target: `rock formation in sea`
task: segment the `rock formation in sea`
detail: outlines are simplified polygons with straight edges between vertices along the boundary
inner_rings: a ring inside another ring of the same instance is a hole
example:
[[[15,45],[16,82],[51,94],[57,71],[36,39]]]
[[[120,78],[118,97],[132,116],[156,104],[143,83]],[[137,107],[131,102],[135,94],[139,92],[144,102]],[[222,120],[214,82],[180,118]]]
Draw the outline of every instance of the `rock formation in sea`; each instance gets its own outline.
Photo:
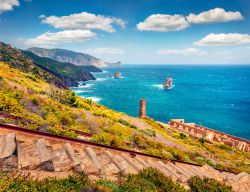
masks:
[[[115,78],[120,78],[122,76],[121,72],[115,72],[114,77]]]

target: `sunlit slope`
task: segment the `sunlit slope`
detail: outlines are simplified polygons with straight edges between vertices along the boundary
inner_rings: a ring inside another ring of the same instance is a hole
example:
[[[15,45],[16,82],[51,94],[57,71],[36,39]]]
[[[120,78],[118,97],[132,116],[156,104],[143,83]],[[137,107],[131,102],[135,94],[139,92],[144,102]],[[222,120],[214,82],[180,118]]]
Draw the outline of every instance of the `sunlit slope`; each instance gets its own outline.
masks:
[[[206,163],[215,167],[239,171],[245,171],[250,172],[249,164],[250,154],[236,150],[224,145],[218,144],[212,144],[202,140],[198,140],[176,131],[147,117],[142,119],[131,117],[125,114],[116,112],[103,106],[77,96],[72,91],[61,89],[54,85],[48,83],[43,79],[36,76],[31,73],[25,73],[13,68],[0,61],[0,112],[6,114],[16,117],[15,119],[11,118],[3,119],[4,123],[11,122],[32,129],[43,131],[74,137],[79,137],[75,130],[87,132],[93,134],[92,141],[109,145],[127,148],[161,156],[167,159],[175,159],[204,164]]]

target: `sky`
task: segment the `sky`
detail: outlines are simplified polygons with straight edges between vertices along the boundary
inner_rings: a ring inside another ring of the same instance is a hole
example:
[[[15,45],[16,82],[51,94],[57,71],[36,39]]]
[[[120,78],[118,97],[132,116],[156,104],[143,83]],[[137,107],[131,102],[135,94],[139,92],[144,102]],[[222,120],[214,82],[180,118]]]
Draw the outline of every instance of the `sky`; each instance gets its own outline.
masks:
[[[0,0],[0,41],[11,44],[16,47],[23,49],[31,47],[58,48],[67,49],[92,55],[109,62],[113,62],[120,61],[124,64],[216,64],[250,64],[250,0]]]

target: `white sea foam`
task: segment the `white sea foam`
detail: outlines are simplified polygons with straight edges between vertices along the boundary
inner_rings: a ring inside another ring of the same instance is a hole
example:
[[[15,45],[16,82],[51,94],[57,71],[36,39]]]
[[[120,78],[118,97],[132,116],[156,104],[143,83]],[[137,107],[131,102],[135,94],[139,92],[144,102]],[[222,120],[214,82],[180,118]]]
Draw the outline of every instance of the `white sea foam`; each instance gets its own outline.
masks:
[[[74,92],[78,94],[87,92],[91,92],[88,90],[84,90],[80,89],[82,90],[73,90]]]
[[[107,78],[97,78],[96,81],[101,82],[109,79]]]
[[[169,88],[167,89],[173,89],[175,86],[176,85],[173,85]]]
[[[87,84],[83,86],[80,87],[85,88],[89,88],[93,86],[95,84]]]
[[[160,89],[163,89],[163,85],[161,84],[155,84],[151,86],[156,87]]]
[[[101,98],[97,97],[87,97],[87,99],[90,99],[95,102],[100,102],[101,100]]]
[[[162,84],[155,84],[151,86],[156,87],[160,89],[164,89]],[[169,88],[167,89],[173,89],[175,85],[173,85]]]

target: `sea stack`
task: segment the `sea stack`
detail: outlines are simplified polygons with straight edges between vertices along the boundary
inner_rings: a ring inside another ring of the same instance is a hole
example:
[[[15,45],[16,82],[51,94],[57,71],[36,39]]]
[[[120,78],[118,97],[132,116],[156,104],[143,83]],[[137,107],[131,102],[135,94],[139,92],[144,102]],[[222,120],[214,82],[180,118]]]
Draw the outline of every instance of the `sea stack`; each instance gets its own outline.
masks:
[[[142,118],[146,116],[146,100],[144,99],[140,99],[140,104],[139,117]]]
[[[163,84],[163,88],[166,89],[168,89],[172,87],[173,85],[173,79],[171,78],[166,78]]]
[[[115,72],[114,77],[115,78],[120,78],[121,76],[121,72]]]

